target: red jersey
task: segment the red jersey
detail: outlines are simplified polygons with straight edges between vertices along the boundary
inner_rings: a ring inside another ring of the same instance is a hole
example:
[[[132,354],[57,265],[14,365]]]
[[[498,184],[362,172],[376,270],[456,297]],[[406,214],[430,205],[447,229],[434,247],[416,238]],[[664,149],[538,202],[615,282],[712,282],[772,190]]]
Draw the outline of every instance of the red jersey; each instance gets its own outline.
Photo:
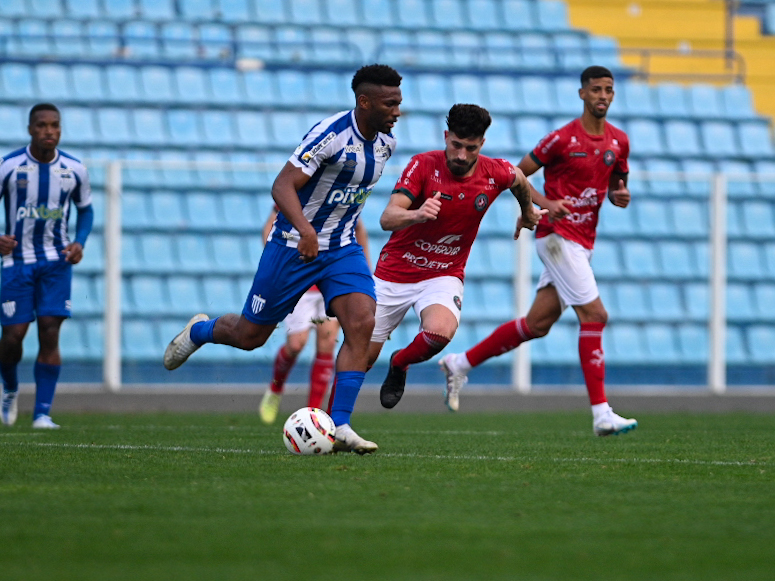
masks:
[[[437,219],[415,224],[394,232],[380,253],[375,272],[376,276],[389,282],[412,283],[442,276],[456,276],[463,281],[465,265],[482,219],[493,200],[504,190],[511,188],[515,180],[515,170],[508,161],[480,155],[473,175],[466,178],[455,177],[448,169],[444,150],[415,155],[404,170],[393,192],[406,194],[412,201],[410,210],[418,209],[427,199],[440,193],[441,208]]]
[[[603,136],[591,135],[584,130],[578,118],[563,127],[550,133],[542,139],[531,153],[533,160],[544,167],[546,197],[551,200],[565,200],[571,213],[561,220],[550,223],[547,217],[543,217],[536,229],[536,238],[544,237],[553,232],[586,248],[593,249],[600,207],[607,194],[610,176],[614,172],[622,174],[628,173],[629,140],[625,132],[606,122]]]

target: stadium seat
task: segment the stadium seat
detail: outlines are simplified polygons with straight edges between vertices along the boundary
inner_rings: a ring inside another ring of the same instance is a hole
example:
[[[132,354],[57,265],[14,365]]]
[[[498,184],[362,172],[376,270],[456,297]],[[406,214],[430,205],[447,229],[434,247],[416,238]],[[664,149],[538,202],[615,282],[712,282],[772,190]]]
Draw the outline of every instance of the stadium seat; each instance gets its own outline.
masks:
[[[508,152],[513,151],[515,140],[513,134],[513,124],[509,118],[492,115],[492,123],[486,134],[486,151],[487,155],[497,157],[506,157]],[[458,103],[463,102],[477,102],[475,101],[461,101],[457,100]]]
[[[660,274],[653,247],[651,243],[636,241],[625,241],[622,246],[625,271],[630,277],[642,279],[640,278],[652,279]]]
[[[650,176],[650,192],[656,196],[668,196],[671,198],[675,195],[679,195],[683,193],[684,189],[681,183],[679,174],[680,170],[678,163],[672,160],[664,159],[647,159],[644,164],[646,169],[653,174]]]
[[[741,327],[734,325],[728,325],[726,332],[726,358],[728,364],[737,364],[749,361],[743,330]]]
[[[618,43],[614,38],[596,35],[589,37],[590,60],[600,66],[604,66],[614,70],[621,68],[622,66],[619,56],[619,47]]]
[[[490,31],[501,28],[501,17],[498,11],[498,6],[496,0],[471,0],[463,3],[464,11],[462,17],[467,26],[474,30],[481,31]]]
[[[192,25],[180,22],[163,23],[159,27],[162,53],[164,57],[169,59],[190,60],[205,55],[199,50],[199,46],[195,40],[195,31]]]
[[[671,280],[691,279],[699,276],[699,270],[692,246],[682,242],[663,242],[657,243],[657,251],[660,265],[660,269],[664,276]]]
[[[36,72],[38,92],[38,98],[47,101],[63,101],[70,100],[71,96],[70,92],[71,84],[67,68],[62,65],[56,64],[43,64],[36,66]]]
[[[617,278],[621,276],[622,272],[622,267],[619,255],[618,244],[608,240],[598,239],[595,245],[595,251],[592,258],[592,264],[596,277],[602,279]]]
[[[648,355],[645,348],[643,334],[639,326],[631,324],[612,324],[606,332],[610,338],[610,347],[605,348],[607,361],[614,363],[640,364],[646,362]]]
[[[361,63],[363,58],[359,47],[344,40],[340,31],[332,28],[324,27],[312,29],[310,41],[310,49],[305,59],[323,66],[341,66]]]
[[[104,307],[103,302],[104,297],[96,292],[96,287],[93,281],[93,277],[88,275],[79,274],[73,276],[72,282],[71,295],[73,311],[80,316],[101,315]]]
[[[345,75],[338,73],[323,71],[315,71],[310,75],[311,101],[315,103],[328,103],[334,108],[344,110],[353,106],[353,95],[349,88],[349,83],[350,79]],[[405,78],[402,82],[402,94],[403,92]]]
[[[748,242],[731,242],[728,247],[728,260],[727,267],[730,278],[734,280],[758,280],[764,277],[764,267],[759,247],[756,244]]]
[[[47,23],[43,20],[19,20],[16,25],[18,37],[17,41],[13,43],[12,48],[18,55],[33,57],[47,56],[52,54],[52,46]]]
[[[756,318],[760,321],[767,321],[771,322],[775,321],[775,311],[772,307],[775,303],[775,284],[769,283],[754,284],[754,290],[756,314]]]
[[[429,0],[433,25],[439,28],[446,29],[456,29],[465,28],[464,22],[462,4],[457,0]]]
[[[53,52],[60,57],[82,57],[86,51],[82,26],[80,22],[69,20],[58,20],[51,23],[51,34],[53,38]]]
[[[689,91],[689,109],[692,116],[699,119],[716,119],[724,116],[719,97],[720,91],[711,85],[703,84],[695,84],[690,86]]]
[[[189,104],[193,103],[200,104],[210,103],[211,97],[208,90],[208,84],[206,74],[204,70],[200,68],[188,67],[178,67],[174,69],[175,100],[179,102]]]
[[[579,98],[578,93],[579,84],[577,79],[573,78],[567,78],[563,77],[555,79],[554,83],[554,97],[557,104],[557,112],[568,115],[575,115],[582,111],[583,105]]]
[[[214,312],[240,312],[244,303],[244,296],[237,294],[234,281],[227,277],[211,277],[207,276],[203,282],[204,306],[207,311]]]
[[[656,99],[657,109],[660,114],[665,117],[673,117],[684,118],[689,117],[689,108],[687,102],[687,92],[683,85],[675,83],[659,83],[656,87]]]
[[[736,156],[739,152],[732,125],[726,122],[718,121],[707,121],[700,123],[700,128],[704,150],[707,155],[716,158]]]
[[[184,205],[186,210],[185,215],[189,216],[192,228],[201,229],[212,231],[228,229],[232,226],[225,220],[220,205],[220,196],[211,192],[190,192],[183,196]]]
[[[397,17],[397,25],[405,28],[414,29],[425,29],[430,28],[431,24],[424,0],[395,0]]]
[[[710,192],[710,181],[715,170],[714,166],[711,162],[703,160],[685,160],[681,163],[683,171],[693,175],[686,176],[685,185],[685,192],[689,194],[703,196],[708,196]]]
[[[290,12],[290,18],[292,22],[302,23],[313,26],[317,26],[324,23],[323,11],[321,7],[321,0],[290,0],[289,4]]]
[[[213,270],[214,262],[210,247],[210,241],[205,237],[199,234],[180,234],[174,237],[178,267],[181,271],[192,273]]]
[[[108,65],[105,70],[106,82],[106,97],[108,101],[121,104],[132,103],[140,101],[140,87],[137,68],[124,65]]]
[[[742,203],[741,213],[743,234],[748,238],[755,239],[775,239],[775,218],[773,215],[773,203],[762,201],[747,201]]]
[[[236,35],[238,54],[239,57],[262,59],[274,59],[274,37],[272,29],[264,26],[244,25],[236,25]],[[277,3],[281,8],[283,3]]]
[[[550,71],[558,69],[552,45],[550,39],[547,35],[530,33],[521,33],[517,38],[520,51],[521,62],[519,63],[522,68],[533,71]]]
[[[165,123],[163,119],[161,111],[150,109],[136,109],[132,111],[133,123],[135,131],[135,139],[138,144],[153,146],[161,146],[169,142],[165,128]]]
[[[771,243],[767,243],[763,249],[767,275],[770,280],[775,280],[775,244]]]
[[[661,155],[665,150],[665,144],[662,135],[661,126],[657,121],[642,119],[636,119],[628,122],[628,131],[631,147],[631,153],[638,156],[653,155]]]
[[[174,229],[189,228],[191,225],[183,207],[181,196],[176,193],[161,191],[155,191],[149,196],[150,202],[151,213],[154,223],[158,227],[163,227],[167,229]]]
[[[622,83],[621,88],[621,92],[624,103],[622,103],[617,99],[613,107],[623,107],[623,112],[627,114],[653,118],[656,112],[656,108],[654,104],[653,92],[651,86],[645,83],[637,81],[627,80]]]
[[[148,194],[131,191],[124,191],[122,197],[122,226],[128,230],[140,230],[150,227],[155,222],[148,206]]]
[[[516,245],[513,240],[506,238],[496,238],[487,240],[487,247],[492,274],[498,276],[510,279],[514,276],[516,267]],[[513,221],[511,230],[513,230]]]
[[[240,236],[234,236],[221,235],[212,237],[213,252],[214,260],[213,265],[216,271],[243,274],[252,272],[255,267],[248,259],[247,254],[243,251],[244,245]]]
[[[170,314],[191,316],[191,314],[202,311],[205,303],[200,295],[201,284],[199,279],[192,277],[175,274],[168,277],[167,281],[170,300]]]
[[[703,153],[700,144],[696,124],[687,121],[667,121],[665,124],[665,129],[667,150],[669,154],[682,157],[687,156],[699,156]]]
[[[281,149],[290,151],[296,148],[303,137],[307,133],[310,128],[304,118],[295,112],[274,112],[269,116],[273,130],[273,146]]]
[[[37,98],[38,94],[35,86],[31,67],[25,64],[9,63],[5,63],[0,66],[2,69],[1,77],[3,90],[3,94],[6,99],[22,99],[29,100]]]
[[[140,315],[162,315],[170,313],[171,301],[169,300],[165,282],[163,278],[158,276],[138,275],[129,278],[129,289],[131,294],[132,302],[131,300],[132,310],[127,314]]]
[[[501,321],[508,320],[513,314],[513,306],[514,304],[511,284],[507,282],[485,281],[480,286],[482,294],[486,302],[485,308],[490,319],[496,321]]]
[[[751,119],[757,116],[753,108],[751,93],[749,89],[742,85],[731,85],[724,88],[721,93],[723,110],[726,117],[732,119],[738,120]]]
[[[647,359],[656,364],[677,363],[680,359],[678,342],[673,329],[670,325],[658,324],[646,324],[644,331],[645,341],[647,349]]]
[[[185,21],[209,21],[213,20],[213,2],[210,0],[177,0],[181,15]]]
[[[237,139],[237,143],[244,147],[266,147],[270,145],[272,141],[270,131],[266,117],[263,113],[242,111],[236,114]]]
[[[442,130],[437,117],[432,115],[417,114],[408,117],[400,122],[396,127],[399,136],[403,137],[403,141],[410,150],[421,151],[436,149],[442,141]]]
[[[502,74],[504,70],[513,69],[517,69],[521,67],[522,59],[519,41],[515,37],[512,33],[490,32],[483,37],[483,46],[481,55],[482,61],[482,68]]]
[[[522,105],[522,109],[525,113],[547,115],[555,112],[557,107],[553,99],[553,89],[547,79],[539,77],[522,77],[517,84],[520,90]]]
[[[176,100],[176,96],[174,92],[172,76],[170,69],[158,66],[145,66],[140,69],[140,85],[142,88],[141,96],[144,102],[156,104],[173,104]]]
[[[752,168],[750,164],[744,161],[723,159],[718,161],[717,171],[727,174],[727,193],[730,198],[741,197],[745,198],[757,195],[757,188],[756,181],[753,177],[748,175],[752,172]]]
[[[651,310],[646,292],[646,287],[640,284],[626,283],[620,283],[615,286],[615,291],[616,303],[621,306],[619,316],[620,320],[637,321],[647,320],[651,319]]]
[[[756,319],[755,307],[751,291],[751,287],[747,284],[735,283],[727,284],[725,291],[726,297],[726,316],[729,321],[742,322],[748,322]]]
[[[679,347],[681,358],[684,363],[703,363],[707,361],[708,355],[708,332],[705,326],[690,324],[683,324],[678,326],[677,331]]]
[[[224,68],[214,68],[207,71],[210,100],[214,104],[227,106],[230,105],[234,106],[245,102],[245,97],[240,77],[235,70]]]
[[[287,106],[296,107],[301,107],[308,106],[312,104],[311,94],[308,76],[304,73],[291,70],[277,72],[276,80],[279,91],[278,95],[280,102]]]
[[[170,143],[182,147],[188,146],[189,147],[204,144],[204,140],[199,132],[198,121],[198,116],[195,112],[188,110],[170,110],[166,114],[170,135]]]
[[[453,75],[451,78],[451,91],[453,103],[484,103],[483,95],[484,91],[483,85],[480,81],[480,77],[472,75]]]
[[[279,90],[276,87],[275,77],[273,73],[266,71],[251,71],[244,74],[243,79],[248,103],[259,105],[270,105],[277,104]]]
[[[432,74],[421,74],[414,77],[418,101],[418,106],[424,110],[435,111],[440,110],[445,111],[448,109],[442,109],[452,100],[452,93],[447,80],[444,76]]]
[[[91,104],[99,103],[105,100],[106,96],[103,84],[102,71],[100,67],[92,65],[74,65],[71,70],[73,89],[73,97],[77,100]]]
[[[505,27],[509,30],[517,31],[537,29],[536,19],[537,20],[534,10],[535,2],[527,0],[503,0],[502,5],[503,15],[503,20],[502,24],[499,28]]]
[[[503,75],[489,75],[485,77],[485,85],[487,97],[485,102],[489,105],[488,110],[492,113],[515,113],[519,112],[521,108],[517,93],[517,87],[514,78]]]
[[[536,23],[539,29],[551,32],[568,28],[568,12],[567,3],[560,1],[546,0],[544,1],[536,2],[535,6],[536,10]]]
[[[273,59],[281,61],[284,63],[295,63],[309,58],[309,50],[307,41],[310,33],[305,29],[298,26],[282,26],[275,28],[275,41],[274,50],[272,54]]]
[[[131,359],[140,360],[158,359],[158,355],[164,348],[161,344],[157,332],[156,326],[153,322],[145,320],[139,321],[133,320],[123,321],[122,328],[122,352]]]
[[[97,141],[97,137],[92,110],[88,108],[76,107],[70,107],[62,113],[62,125],[67,127],[66,138],[67,143],[91,144]]]
[[[533,351],[535,361],[544,361],[549,364],[578,364],[578,332],[576,328],[568,324],[558,323],[553,326],[550,332],[546,337],[536,340],[530,342],[530,347]]]
[[[144,20],[157,21],[168,21],[175,20],[177,17],[174,5],[174,0],[137,0],[139,10],[140,14]]]
[[[741,148],[743,155],[754,158],[765,157],[773,157],[775,154],[773,147],[772,136],[768,124],[755,122],[747,122],[737,125]]]
[[[140,60],[157,58],[161,56],[161,52],[158,41],[159,37],[156,25],[152,23],[144,21],[134,21],[123,24],[122,28],[122,36],[124,53],[127,57]]]
[[[101,15],[100,7],[98,1],[99,0],[64,0],[65,7],[65,11],[68,17],[80,19],[98,19]],[[21,0],[15,0],[20,3],[21,3]]]
[[[255,10],[256,15],[259,22],[274,24],[288,22],[288,17],[285,12],[286,2],[277,2],[274,0],[254,0]]]
[[[747,329],[747,341],[749,349],[752,362],[771,364],[775,361],[775,330],[774,326],[754,325]]]
[[[204,134],[204,141],[208,146],[217,147],[227,147],[234,143],[234,133],[232,125],[232,114],[221,111],[206,111],[201,114],[202,126]]]
[[[545,118],[541,117],[518,117],[515,122],[517,149],[525,152],[532,151],[537,144],[542,139],[549,133],[550,129],[549,125]]]
[[[327,24],[345,27],[357,27],[364,21],[359,9],[362,3],[357,0],[324,0],[326,9],[325,11]]]
[[[96,57],[115,57],[121,52],[120,45],[120,36],[118,28],[116,24],[111,22],[97,21],[90,21],[85,23],[86,37],[86,49],[89,56]]]
[[[589,60],[588,40],[584,35],[573,33],[562,33],[553,35],[553,42],[554,52],[560,66],[563,71],[575,73],[582,70],[588,66]],[[578,89],[578,83],[574,83],[574,89]],[[577,101],[579,95],[574,91]]]
[[[670,234],[674,231],[674,226],[669,213],[669,206],[663,202],[658,200],[637,200],[636,203],[631,205],[630,209],[636,216],[636,221],[638,232],[644,236],[665,236]]]
[[[10,147],[18,148],[29,140],[29,135],[27,131],[27,118],[26,111],[19,107],[6,105],[0,105],[0,124],[3,128],[3,132],[0,135],[0,139],[7,140]]]
[[[612,206],[601,209],[599,216],[598,233],[608,236],[633,236],[637,231],[635,220],[635,212],[633,212],[631,207],[624,211],[611,205]]]
[[[679,285],[672,283],[654,283],[647,286],[648,297],[651,308],[649,319],[660,321],[680,322],[684,319],[685,314]]]

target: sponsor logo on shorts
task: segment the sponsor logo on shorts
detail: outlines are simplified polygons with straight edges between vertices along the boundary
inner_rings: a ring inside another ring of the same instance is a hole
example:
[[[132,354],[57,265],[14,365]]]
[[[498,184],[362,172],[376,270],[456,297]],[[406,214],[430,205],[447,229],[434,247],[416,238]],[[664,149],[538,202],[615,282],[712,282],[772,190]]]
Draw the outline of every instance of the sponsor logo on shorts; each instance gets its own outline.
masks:
[[[305,164],[307,164],[322,150],[336,138],[336,134],[334,132],[330,132],[330,133],[313,147],[302,155],[301,154],[300,160]]]
[[[251,307],[253,314],[257,314],[262,311],[266,303],[266,299],[254,294],[251,301]]]
[[[604,162],[607,166],[612,166],[615,160],[615,155],[613,151],[611,150],[606,150],[604,154]]]
[[[460,297],[458,296],[454,296],[453,299],[453,301],[458,310],[462,310],[462,301]]]
[[[489,199],[487,195],[483,193],[479,193],[476,197],[474,201],[474,206],[477,211],[482,212],[486,210],[489,205]]]
[[[18,208],[16,218],[17,221],[28,218],[47,220],[61,220],[65,214],[61,208],[51,209],[44,205],[36,207],[30,205]]]
[[[7,301],[2,304],[2,309],[5,316],[9,318],[13,317],[16,311],[16,301]]]

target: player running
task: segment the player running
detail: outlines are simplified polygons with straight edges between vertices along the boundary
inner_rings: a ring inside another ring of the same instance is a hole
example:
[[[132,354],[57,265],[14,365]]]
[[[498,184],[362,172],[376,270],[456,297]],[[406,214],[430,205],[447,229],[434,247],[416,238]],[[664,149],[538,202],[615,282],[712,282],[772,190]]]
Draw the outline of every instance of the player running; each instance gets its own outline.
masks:
[[[1,414],[2,423],[10,426],[16,422],[18,411],[18,390],[17,367],[22,357],[22,343],[31,322],[37,318],[39,351],[34,367],[36,394],[32,427],[39,429],[56,429],[60,427],[51,420],[50,412],[62,363],[59,348],[59,335],[62,322],[71,316],[71,293],[72,265],[81,261],[85,244],[94,222],[89,179],[85,166],[71,156],[57,148],[61,135],[60,113],[56,106],[42,102],[30,109],[28,130],[31,137],[30,145],[6,155],[0,162],[0,198],[4,199],[6,232],[0,237],[0,253],[2,257],[2,281],[0,289],[2,336],[0,340],[0,372],[3,382]],[[77,213],[75,240],[69,240],[68,223],[71,201],[75,204]]]
[[[614,97],[613,74],[605,67],[593,66],[582,71],[579,95],[585,104],[581,117],[547,135],[517,166],[528,176],[544,166],[546,196],[533,193],[533,201],[548,211],[548,217],[540,222],[536,231],[536,250],[545,267],[540,277],[534,303],[526,316],[501,325],[487,338],[463,354],[448,354],[439,362],[446,376],[447,391],[456,395],[467,379],[467,372],[490,358],[512,350],[524,342],[547,334],[567,306],[573,306],[580,322],[579,355],[592,409],[594,433],[601,436],[622,434],[637,428],[637,421],[616,415],[607,402],[604,387],[604,359],[602,335],[608,316],[600,297],[590,262],[592,256],[599,211],[606,194],[614,205],[623,208],[629,205],[630,193],[627,186],[629,142],[626,134],[606,121],[606,114]]]
[[[259,416],[265,424],[273,424],[278,414],[286,379],[291,371],[299,354],[304,348],[309,338],[310,331],[314,328],[316,337],[316,353],[310,372],[310,383],[307,407],[321,408],[324,397],[333,376],[334,354],[339,328],[337,320],[326,315],[324,299],[319,289],[313,286],[301,298],[294,309],[284,320],[286,331],[286,342],[278,351],[274,361],[272,380],[259,405]],[[355,235],[358,243],[362,247],[368,263],[368,234],[362,222],[357,221]],[[266,241],[277,216],[276,205],[266,221],[263,236]]]
[[[522,212],[514,237],[518,237],[520,227],[533,229],[545,210],[536,210],[531,202],[531,187],[521,171],[505,160],[490,158],[480,154],[491,119],[487,110],[476,105],[456,104],[450,109],[447,119],[448,130],[444,131],[445,149],[419,154],[412,158],[398,181],[380,222],[383,229],[393,232],[378,258],[375,273],[377,300],[376,322],[369,349],[369,365],[376,361],[386,339],[412,307],[420,318],[420,332],[408,346],[392,354],[387,376],[381,387],[380,398],[383,407],[392,408],[398,403],[404,392],[407,370],[411,364],[428,360],[441,351],[454,336],[459,324],[464,292],[464,269],[481,221],[493,201],[505,190],[510,190],[519,202]],[[448,405],[456,408],[455,394],[449,394]]]
[[[336,316],[344,331],[344,343],[337,356],[335,380],[338,386],[331,415],[337,427],[335,449],[363,454],[375,451],[379,446],[358,436],[348,423],[364,378],[368,355],[368,342],[373,331],[376,302],[373,279],[362,248],[355,239],[355,226],[364,204],[381,175],[385,164],[395,150],[396,140],[390,132],[401,113],[401,76],[389,66],[376,64],[363,67],[355,73],[351,86],[357,99],[354,110],[340,112],[320,122],[309,131],[277,177],[272,188],[272,195],[280,211],[271,231],[241,315],[228,314],[209,321],[205,314],[195,315],[167,347],[163,363],[168,370],[176,369],[204,343],[219,343],[250,351],[263,345],[279,323],[292,311],[303,294],[315,284],[324,296],[327,315]]]

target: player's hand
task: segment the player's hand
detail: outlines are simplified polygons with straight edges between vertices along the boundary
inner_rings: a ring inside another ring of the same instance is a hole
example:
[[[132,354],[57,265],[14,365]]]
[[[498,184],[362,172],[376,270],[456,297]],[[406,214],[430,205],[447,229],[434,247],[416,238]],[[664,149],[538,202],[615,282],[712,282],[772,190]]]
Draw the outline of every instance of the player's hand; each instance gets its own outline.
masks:
[[[610,191],[608,195],[610,201],[617,207],[626,208],[629,203],[631,198],[630,193],[622,179],[620,179],[616,190]]]
[[[515,232],[513,236],[514,240],[518,240],[522,227],[533,231],[540,220],[542,216],[547,214],[549,210],[535,208],[531,203],[518,219]]]
[[[318,256],[319,246],[317,236],[317,232],[310,226],[309,232],[300,235],[300,240],[297,249],[300,255],[299,259],[306,263],[313,261]]]
[[[83,256],[83,248],[81,244],[77,242],[71,242],[62,252],[66,261],[72,264],[77,264],[82,260]]]
[[[2,235],[0,238],[0,254],[5,255],[10,254],[17,245],[18,244],[15,239],[15,235]]]
[[[438,192],[433,197],[426,200],[416,212],[416,217],[418,224],[430,220],[436,220],[440,211],[441,205],[440,197],[442,193]]]
[[[566,200],[549,200],[546,204],[546,208],[549,221],[553,222],[556,220],[561,220],[571,212],[565,206]]]

